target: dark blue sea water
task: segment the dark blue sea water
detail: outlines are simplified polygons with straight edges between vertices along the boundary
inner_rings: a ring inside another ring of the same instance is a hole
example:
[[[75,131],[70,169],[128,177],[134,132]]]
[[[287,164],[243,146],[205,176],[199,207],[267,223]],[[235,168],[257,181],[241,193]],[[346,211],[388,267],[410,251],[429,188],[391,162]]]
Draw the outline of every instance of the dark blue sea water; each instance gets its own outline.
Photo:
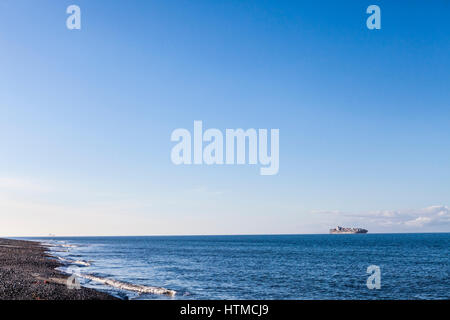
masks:
[[[89,262],[89,267],[75,262],[61,269],[66,272],[72,272],[152,287],[163,287],[177,292],[174,297],[157,294],[143,294],[130,290],[124,290],[84,278],[79,278],[82,285],[107,291],[118,296],[134,299],[450,299],[450,233],[435,234],[367,234],[345,235],[287,235],[247,236],[199,236],[49,238],[41,240],[53,245],[52,250],[54,254],[71,261],[79,260]],[[369,265],[378,265],[381,271],[381,288],[370,290],[366,287],[367,269]]]

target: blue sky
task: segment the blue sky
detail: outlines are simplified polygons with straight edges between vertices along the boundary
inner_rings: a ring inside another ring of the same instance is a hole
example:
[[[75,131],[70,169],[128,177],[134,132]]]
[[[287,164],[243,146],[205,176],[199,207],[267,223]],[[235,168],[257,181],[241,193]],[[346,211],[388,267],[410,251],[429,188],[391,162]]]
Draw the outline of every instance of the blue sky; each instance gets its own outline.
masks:
[[[115,235],[178,234],[293,233],[325,232],[336,224],[365,227],[374,232],[450,231],[450,128],[450,26],[448,22],[449,1],[199,1],[46,1],[0,0],[0,219],[0,235]],[[171,132],[177,128],[192,129],[194,120],[202,120],[205,128],[280,128],[280,170],[277,176],[259,176],[259,166],[174,166],[170,160]],[[373,3],[379,5],[382,13],[382,30],[366,29],[366,8]],[[78,4],[82,12],[82,30],[66,29],[66,7]]]

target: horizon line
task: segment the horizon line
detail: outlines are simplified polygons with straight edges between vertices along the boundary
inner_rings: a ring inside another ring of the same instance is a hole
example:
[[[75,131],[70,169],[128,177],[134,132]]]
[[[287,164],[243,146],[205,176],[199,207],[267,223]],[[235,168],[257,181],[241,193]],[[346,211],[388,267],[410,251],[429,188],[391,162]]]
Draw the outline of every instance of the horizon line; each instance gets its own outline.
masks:
[[[302,235],[344,235],[342,234],[318,233],[258,233],[252,234],[247,234],[165,234],[143,235],[58,235],[50,236],[52,235],[32,236],[0,236],[0,239],[27,238],[77,238],[100,237],[124,237],[122,238],[131,237],[191,237],[202,236],[206,237],[223,236],[279,236]],[[450,233],[450,231],[439,231],[435,232],[374,232],[365,234],[365,235],[376,234],[443,234]],[[353,235],[352,233],[347,235]]]

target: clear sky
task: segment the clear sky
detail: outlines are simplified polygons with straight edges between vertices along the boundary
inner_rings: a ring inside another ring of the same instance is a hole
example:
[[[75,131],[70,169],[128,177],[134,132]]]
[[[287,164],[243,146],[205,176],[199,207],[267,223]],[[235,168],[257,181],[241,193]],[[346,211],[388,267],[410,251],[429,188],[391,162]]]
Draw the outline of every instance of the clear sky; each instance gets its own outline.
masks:
[[[366,227],[371,232],[411,232],[450,231],[450,55],[450,2],[445,0],[423,1],[330,1],[168,0],[164,1],[42,0],[0,0],[0,236],[65,235],[237,234],[248,233],[324,233],[336,225]],[[205,128],[278,128],[280,132],[280,168],[277,176],[259,176],[259,166],[175,166],[170,159],[172,131],[177,128],[193,129],[193,120],[202,120]],[[68,30],[66,8],[73,3],[81,7],[82,30]],[[372,4],[381,6],[382,30],[368,30],[366,8]]]

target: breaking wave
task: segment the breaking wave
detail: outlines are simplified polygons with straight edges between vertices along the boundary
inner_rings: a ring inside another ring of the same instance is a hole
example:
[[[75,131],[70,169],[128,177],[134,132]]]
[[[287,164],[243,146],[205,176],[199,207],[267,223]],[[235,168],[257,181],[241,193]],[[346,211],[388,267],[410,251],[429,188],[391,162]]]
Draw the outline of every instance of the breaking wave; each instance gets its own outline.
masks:
[[[67,248],[74,248],[79,247],[75,245],[65,244],[61,244],[63,245],[59,245],[62,247]]]
[[[89,266],[92,265],[88,262],[83,260],[72,260],[60,257],[56,257],[60,260],[66,263],[81,266]]]
[[[109,278],[100,277],[85,273],[79,273],[72,269],[76,266],[83,267],[88,267],[92,265],[89,261],[73,259],[73,256],[80,256],[79,254],[75,254],[70,255],[71,259],[59,256],[56,252],[62,252],[59,250],[64,250],[64,252],[72,252],[72,249],[79,247],[80,246],[58,242],[41,242],[42,245],[47,247],[51,250],[49,256],[58,259],[66,266],[58,268],[61,271],[70,274],[74,274],[78,277],[90,281],[109,286],[116,289],[143,294],[148,294],[163,295],[173,297],[178,293],[174,290],[161,287],[148,286],[130,283]]]
[[[96,282],[108,285],[115,288],[141,293],[157,294],[161,295],[176,296],[176,291],[164,288],[158,287],[147,286],[129,283],[107,278],[103,278],[87,274],[77,274],[77,276]]]

